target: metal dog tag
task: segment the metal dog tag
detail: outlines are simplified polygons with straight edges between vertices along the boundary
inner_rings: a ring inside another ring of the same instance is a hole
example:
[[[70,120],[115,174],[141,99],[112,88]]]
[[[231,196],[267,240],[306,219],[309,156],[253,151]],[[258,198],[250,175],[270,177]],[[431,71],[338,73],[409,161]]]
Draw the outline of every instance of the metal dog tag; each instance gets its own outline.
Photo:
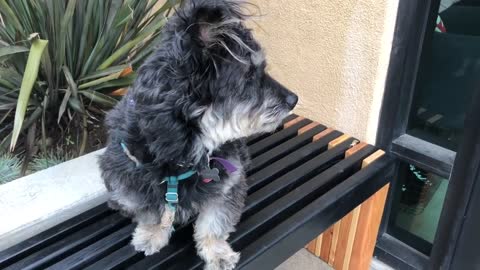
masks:
[[[202,170],[200,174],[204,179],[210,179],[216,182],[220,181],[219,172],[220,171],[216,168],[210,169],[211,168],[207,168],[203,170]]]

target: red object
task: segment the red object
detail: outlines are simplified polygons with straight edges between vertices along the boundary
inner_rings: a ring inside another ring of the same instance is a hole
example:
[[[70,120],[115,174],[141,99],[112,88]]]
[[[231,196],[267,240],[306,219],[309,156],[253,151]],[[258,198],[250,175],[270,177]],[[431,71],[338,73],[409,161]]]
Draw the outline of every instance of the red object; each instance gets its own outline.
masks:
[[[437,16],[436,25],[435,31],[443,33],[446,33],[447,31],[447,30],[440,16]]]
[[[204,183],[208,183],[212,181],[213,179],[210,178],[207,178],[203,179],[203,181]]]

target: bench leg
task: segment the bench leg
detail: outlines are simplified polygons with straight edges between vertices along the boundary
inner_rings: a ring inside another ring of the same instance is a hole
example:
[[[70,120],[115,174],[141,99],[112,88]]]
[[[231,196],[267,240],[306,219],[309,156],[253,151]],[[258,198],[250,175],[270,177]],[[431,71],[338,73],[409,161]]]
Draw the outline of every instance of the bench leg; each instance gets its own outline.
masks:
[[[236,224],[239,220],[243,203],[241,200],[240,202],[222,198],[213,200],[202,208],[198,216],[195,226],[194,238],[196,243],[198,254],[205,262],[205,269],[212,270],[227,270],[234,269],[240,257],[240,253],[234,252],[226,240],[231,232],[233,232]]]
[[[348,214],[318,237],[308,244],[306,248],[312,253],[319,257],[330,265],[336,270],[369,270],[374,250],[383,211],[389,187],[388,184],[381,189],[367,200]]]
[[[159,251],[168,244],[173,228],[174,212],[167,207],[166,207],[162,216],[160,224],[145,224],[139,223],[136,228],[133,234],[132,244],[136,251],[143,252],[148,256],[153,254]]]

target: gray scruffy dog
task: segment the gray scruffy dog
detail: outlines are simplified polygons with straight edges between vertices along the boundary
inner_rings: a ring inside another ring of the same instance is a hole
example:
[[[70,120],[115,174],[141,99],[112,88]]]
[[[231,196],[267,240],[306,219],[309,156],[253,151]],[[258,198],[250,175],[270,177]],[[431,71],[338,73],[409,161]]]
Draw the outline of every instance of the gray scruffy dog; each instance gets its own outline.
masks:
[[[159,47],[138,70],[138,77],[128,93],[108,115],[106,121],[109,131],[109,143],[105,152],[100,159],[102,175],[110,195],[110,206],[130,217],[137,223],[132,242],[135,249],[149,255],[159,251],[168,243],[174,224],[184,224],[196,217],[194,225],[194,237],[199,256],[206,262],[206,269],[234,269],[240,254],[233,251],[227,241],[241,215],[247,188],[244,172],[249,161],[244,138],[257,133],[274,131],[295,106],[298,98],[268,75],[265,70],[266,62],[260,46],[243,23],[247,16],[240,2],[227,0],[189,0],[170,18],[162,33],[163,37]],[[167,184],[170,190],[169,176],[178,176],[186,173],[191,175],[178,183],[178,202],[175,197],[166,202]],[[204,174],[213,173],[213,180]]]

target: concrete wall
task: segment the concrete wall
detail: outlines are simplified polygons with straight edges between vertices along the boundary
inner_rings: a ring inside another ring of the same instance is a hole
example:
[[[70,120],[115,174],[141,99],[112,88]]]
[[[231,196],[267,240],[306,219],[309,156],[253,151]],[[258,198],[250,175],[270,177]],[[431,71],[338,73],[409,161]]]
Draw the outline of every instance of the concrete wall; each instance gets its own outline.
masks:
[[[269,64],[269,72],[287,87],[299,94],[300,102],[296,112],[341,130],[368,142],[374,143],[390,52],[398,4],[398,0],[347,0],[343,1],[299,0],[257,0],[252,2],[259,7],[259,17],[255,18],[251,24],[256,36],[264,46]]]

